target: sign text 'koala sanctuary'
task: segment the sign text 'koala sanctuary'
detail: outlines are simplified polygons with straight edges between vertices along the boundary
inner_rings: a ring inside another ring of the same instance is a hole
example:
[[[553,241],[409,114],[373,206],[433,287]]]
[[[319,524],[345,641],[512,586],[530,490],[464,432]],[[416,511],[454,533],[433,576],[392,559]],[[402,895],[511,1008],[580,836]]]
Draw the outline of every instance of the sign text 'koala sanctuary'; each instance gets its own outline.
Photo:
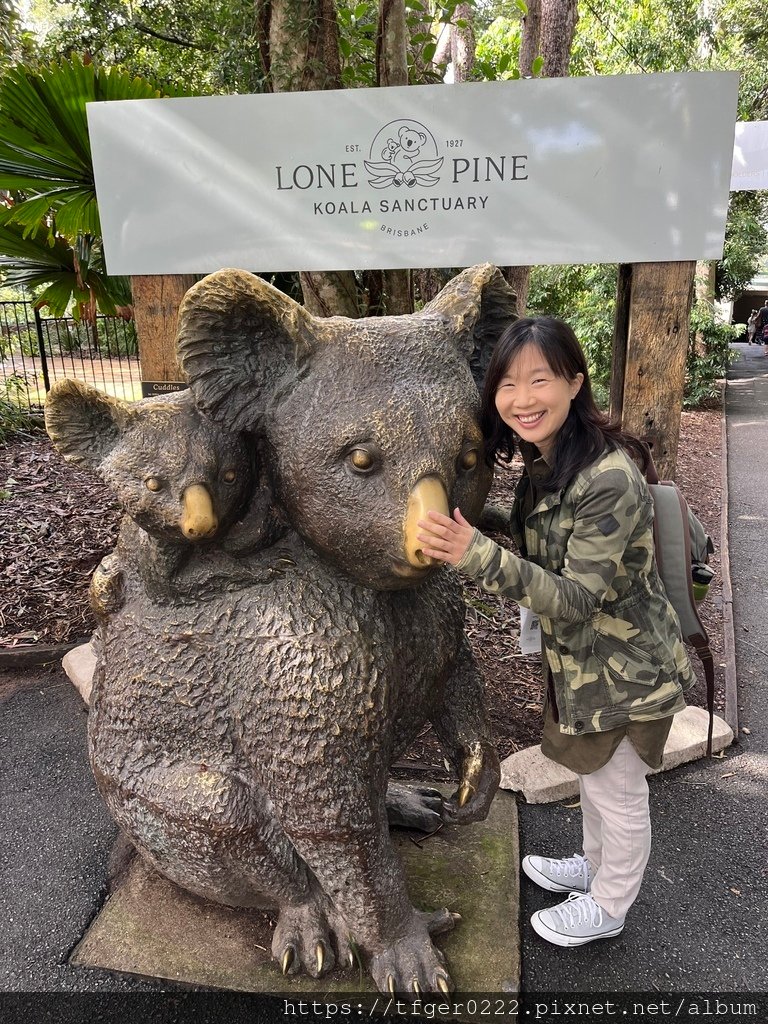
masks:
[[[738,75],[727,73],[689,73],[480,83],[322,92],[127,101],[89,104],[88,116],[108,271],[113,274],[205,273],[228,265],[270,271],[466,266],[481,261],[509,264],[633,262],[719,258],[722,252],[733,146]]]

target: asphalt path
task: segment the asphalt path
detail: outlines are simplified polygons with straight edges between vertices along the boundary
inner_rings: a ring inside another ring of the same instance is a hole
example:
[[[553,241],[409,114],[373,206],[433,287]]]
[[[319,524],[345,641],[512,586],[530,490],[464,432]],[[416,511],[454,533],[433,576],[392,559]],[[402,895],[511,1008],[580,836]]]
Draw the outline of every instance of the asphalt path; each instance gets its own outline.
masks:
[[[559,1022],[611,1014],[597,1008],[603,999],[637,993],[638,1006],[664,1006],[665,993],[710,1000],[706,1007],[724,1024],[752,1019],[764,1024],[768,1017],[743,1017],[734,1012],[715,1013],[715,995],[723,1007],[768,991],[768,864],[765,857],[768,833],[768,641],[764,636],[768,560],[766,498],[768,494],[768,358],[742,344],[726,390],[730,508],[729,542],[733,589],[740,726],[745,729],[723,759],[703,760],[650,779],[654,843],[643,888],[620,937],[569,950],[551,946],[535,936],[528,922],[533,911],[558,901],[523,878],[521,913],[525,1018]],[[116,832],[95,790],[85,754],[86,708],[59,668],[0,678],[0,747],[3,767],[0,794],[0,1023],[175,1020],[272,1022],[296,1019],[256,998],[194,995],[172,983],[68,965],[68,957],[104,901],[108,861]],[[560,855],[580,849],[579,809],[563,804],[519,807],[521,852]],[[648,1011],[625,1019],[667,1019],[663,1008],[657,1018]],[[306,1022],[328,1018],[310,1013],[299,1016]]]

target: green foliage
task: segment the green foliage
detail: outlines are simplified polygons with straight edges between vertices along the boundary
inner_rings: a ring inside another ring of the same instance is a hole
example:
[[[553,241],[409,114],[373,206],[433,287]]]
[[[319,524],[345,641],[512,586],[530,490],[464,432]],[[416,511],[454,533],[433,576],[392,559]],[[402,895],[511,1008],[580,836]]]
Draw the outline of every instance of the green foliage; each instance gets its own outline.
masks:
[[[719,66],[740,70],[738,120],[765,120],[768,116],[768,33],[766,29],[765,5],[760,0],[723,0],[718,9],[719,15],[715,43]]]
[[[731,193],[726,229],[723,259],[717,263],[715,289],[716,299],[732,299],[745,290],[760,268],[760,259],[768,250],[768,192],[742,192]]]
[[[486,79],[492,80],[499,79],[519,79],[519,57],[521,41],[521,21],[501,16],[494,20],[477,41],[476,52],[476,65]]]
[[[0,82],[0,187],[26,196],[14,204],[11,220],[27,229],[34,229],[49,214],[55,217],[57,231],[66,236],[101,233],[95,192],[85,104],[96,101],[157,98],[164,94],[152,83],[136,78],[119,68],[101,70],[75,56],[71,61],[57,63],[37,71],[19,65],[9,70]]]
[[[263,92],[266,79],[260,46],[260,5],[252,0],[186,0],[183,4],[170,0],[151,0],[134,4],[121,0],[80,0],[75,4],[65,6],[54,0],[37,0],[38,16],[47,13],[50,27],[42,47],[45,57],[58,59],[76,53],[88,53],[96,63],[106,66],[119,65],[148,80],[186,89],[191,93],[202,95],[232,92]]]
[[[0,73],[17,61],[34,52],[35,42],[34,36],[23,25],[20,9],[20,0],[0,0]]]
[[[531,315],[552,315],[564,320],[573,328],[585,351],[596,395],[603,405],[610,381],[617,278],[617,266],[610,264],[598,265],[584,265],[538,266],[531,269],[528,304]]]
[[[635,0],[631,3],[618,4],[613,0],[590,0],[589,4],[579,4],[579,15],[571,58],[570,73],[574,75],[617,74],[694,70],[702,66],[711,45],[714,21],[702,15],[703,5],[697,0]]]
[[[342,80],[345,87],[353,88],[362,87],[374,87],[376,83],[376,40],[378,21],[378,5],[372,0],[362,0],[356,3],[351,0],[347,2],[340,2],[337,9],[340,38],[339,44],[342,67]],[[406,16],[412,22],[417,16],[412,13],[411,4],[416,3],[421,10],[420,0],[408,0]],[[431,35],[427,33],[424,39],[431,39]]]
[[[36,307],[48,306],[51,316],[63,316],[71,304],[76,317],[93,313],[96,305],[105,315],[116,315],[117,307],[130,304],[130,287],[127,278],[107,277],[104,270],[100,239],[87,235],[78,235],[73,244],[44,223],[26,229],[14,222],[13,209],[0,207],[0,267],[4,272],[4,280],[8,285],[25,289],[34,294]]]
[[[75,57],[37,70],[23,65],[14,66],[0,81],[0,188],[12,193],[0,213],[0,264],[6,284],[30,290],[38,307],[48,306],[54,316],[62,316],[71,304],[75,317],[95,315],[96,307],[109,316],[131,302],[128,280],[105,275],[86,113],[87,102],[158,98],[166,93],[155,84],[136,78],[120,68],[100,69]],[[170,90],[176,96],[182,90]]]
[[[30,427],[30,419],[28,411],[22,407],[22,401],[26,392],[25,385],[22,379],[15,375],[11,375],[0,379],[0,443],[3,443],[19,432]],[[9,497],[8,492],[0,492],[0,498]]]
[[[732,342],[744,332],[744,325],[730,325],[723,323],[706,303],[699,303],[692,308],[686,368],[684,408],[696,407],[718,397],[720,392],[720,381],[724,378],[731,363],[738,355],[730,347]]]

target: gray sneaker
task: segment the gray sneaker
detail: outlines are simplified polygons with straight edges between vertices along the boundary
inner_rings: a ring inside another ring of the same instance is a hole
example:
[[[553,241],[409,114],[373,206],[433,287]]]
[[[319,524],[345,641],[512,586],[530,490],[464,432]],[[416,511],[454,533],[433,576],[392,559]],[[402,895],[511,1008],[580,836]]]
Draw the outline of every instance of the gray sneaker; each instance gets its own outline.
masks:
[[[572,892],[565,901],[552,908],[535,912],[531,918],[531,923],[537,934],[546,940],[559,946],[578,946],[597,939],[613,937],[620,934],[624,926],[624,918],[612,918],[597,904],[591,894]]]
[[[539,886],[549,891],[570,893],[575,891],[584,893],[589,891],[593,875],[588,860],[579,854],[575,854],[571,857],[558,859],[535,856],[526,856],[521,863],[525,874]]]

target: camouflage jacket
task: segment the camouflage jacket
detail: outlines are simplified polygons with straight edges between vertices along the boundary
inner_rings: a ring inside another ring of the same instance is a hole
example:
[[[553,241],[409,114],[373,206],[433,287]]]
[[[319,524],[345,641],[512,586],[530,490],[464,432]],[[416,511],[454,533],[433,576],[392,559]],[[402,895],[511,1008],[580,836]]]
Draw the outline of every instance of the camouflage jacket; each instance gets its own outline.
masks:
[[[512,515],[511,534],[528,558],[520,558],[477,531],[457,569],[475,578],[486,591],[503,594],[540,616],[544,653],[551,672],[561,731],[570,735],[610,730],[633,720],[652,720],[668,716],[684,708],[682,693],[695,679],[675,613],[667,599],[656,569],[652,533],[653,505],[642,474],[625,452],[606,450],[596,461],[576,475],[564,490],[546,494],[525,520],[524,536],[517,536]]]

